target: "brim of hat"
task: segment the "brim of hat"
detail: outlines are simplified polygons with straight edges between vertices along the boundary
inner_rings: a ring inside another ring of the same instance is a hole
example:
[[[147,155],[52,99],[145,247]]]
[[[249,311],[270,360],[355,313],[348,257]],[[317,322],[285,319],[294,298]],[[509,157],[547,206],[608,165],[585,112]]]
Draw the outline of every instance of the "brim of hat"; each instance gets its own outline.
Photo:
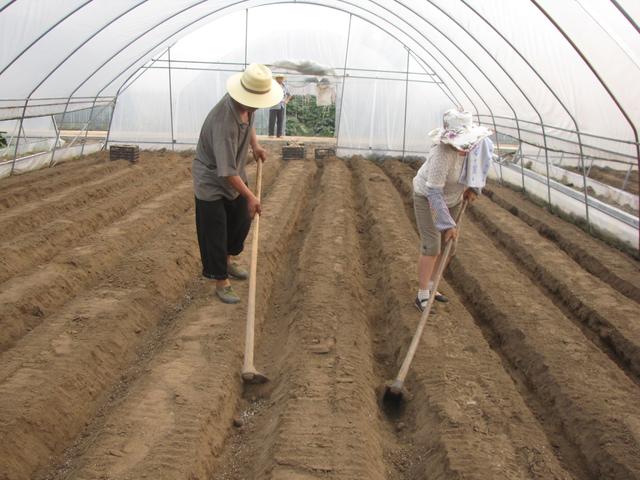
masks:
[[[271,87],[269,92],[262,94],[257,94],[249,92],[242,86],[241,81],[242,73],[238,73],[231,76],[227,81],[227,91],[231,97],[242,105],[253,108],[266,108],[271,107],[277,104],[283,99],[284,95],[283,89],[275,80],[271,79]]]
[[[428,134],[435,143],[442,143],[450,145],[457,149],[464,150],[469,150],[484,138],[491,136],[493,132],[488,128],[480,126],[474,126],[472,128],[456,134],[452,137],[448,136],[449,132],[442,128],[433,130]]]

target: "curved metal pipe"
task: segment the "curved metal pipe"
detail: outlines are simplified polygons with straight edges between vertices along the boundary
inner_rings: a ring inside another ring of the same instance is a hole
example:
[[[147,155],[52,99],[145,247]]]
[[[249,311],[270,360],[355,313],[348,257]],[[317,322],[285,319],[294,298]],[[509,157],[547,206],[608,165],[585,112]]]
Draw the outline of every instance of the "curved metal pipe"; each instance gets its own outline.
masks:
[[[177,33],[207,17],[230,7],[233,7],[241,3],[245,3],[249,0],[242,0],[213,11],[206,14],[192,21],[158,42],[154,45],[125,69],[100,91],[103,91],[111,83],[117,79],[123,73],[160,44],[170,38]],[[371,24],[384,31],[403,45],[408,47],[404,42],[400,40],[386,29],[366,18],[362,16],[343,9],[324,4],[320,2],[308,1],[277,1],[275,2],[266,2],[259,6],[293,3],[297,3],[315,5],[352,14],[366,22]],[[411,38],[407,33],[396,25],[391,24],[388,20],[372,12],[367,11],[362,7],[346,1],[337,0],[341,3],[347,4],[357,9],[363,10],[369,14],[379,19],[392,25],[410,38]],[[477,112],[478,110],[473,101],[465,92],[455,78],[451,77],[454,82],[466,96]],[[439,64],[444,71],[448,73],[447,69],[434,57],[419,44],[416,44],[423,50],[432,57],[434,61]],[[462,77],[473,87],[463,74],[459,71]],[[421,33],[415,27],[411,26],[419,35]],[[482,99],[482,97],[476,90],[476,94]],[[483,101],[489,110],[487,103]],[[422,60],[428,64],[423,58]],[[387,9],[391,14],[391,11]]]
[[[16,56],[4,67],[0,71],[0,76],[9,68],[25,53],[45,36],[63,22],[78,11],[93,1],[94,0],[87,0],[81,5],[77,7],[66,15],[53,25],[51,26],[35,39],[25,48]],[[6,6],[2,9],[6,8]]]
[[[52,70],[49,73],[30,93],[27,100],[27,104],[30,98],[44,82],[80,49],[101,32],[119,19],[149,0],[141,0],[136,4],[119,14],[91,35],[80,44],[71,52]],[[64,117],[66,114],[72,97],[75,90],[68,97],[62,116],[62,121],[64,121]],[[59,135],[54,144],[50,164],[52,163],[57,147],[59,139]],[[99,97],[102,90],[95,96]]]
[[[100,93],[142,58],[159,45],[181,31],[203,19],[218,12],[241,3],[245,3],[248,0],[242,0],[213,11],[206,14],[186,24],[179,29],[155,44],[149,49],[123,70],[100,90]],[[349,11],[335,7],[311,1],[299,1],[294,3],[301,3],[315,5],[348,13],[361,19],[366,22],[371,24],[384,31],[402,44],[406,45],[384,28],[368,19]],[[457,69],[460,74],[483,102],[491,114],[493,113],[487,103],[480,94],[466,78],[462,72],[453,65]],[[476,111],[476,115],[479,116],[477,108],[474,102],[466,93],[454,77],[450,75],[452,80],[466,96]],[[425,50],[444,71],[448,73],[447,68],[442,65],[435,57]],[[262,4],[267,5],[292,3],[291,1],[280,1]],[[374,16],[385,22],[390,23],[388,20],[372,12],[366,12]],[[363,8],[344,0],[339,3],[344,3],[358,9]],[[417,28],[409,24],[410,27],[426,39]],[[398,28],[402,33],[406,34],[406,32],[394,25],[394,28]],[[125,83],[135,74],[135,72],[129,76]],[[428,64],[425,60],[420,57],[424,62]],[[394,13],[387,9],[390,13]]]
[[[343,104],[345,86],[346,82],[346,72],[348,60],[348,55],[351,35],[351,31],[352,21],[353,16],[350,13],[349,19],[345,51],[344,63],[343,70],[342,80],[339,112],[337,116],[336,135],[336,148],[339,148],[340,132],[341,120],[343,112],[342,108]]]
[[[540,11],[554,26],[558,31],[572,47],[592,72],[618,108],[631,127],[633,131],[636,144],[636,149],[639,171],[640,169],[640,146],[637,128],[636,127],[619,101],[584,54],[567,34],[559,25],[551,15],[539,4],[537,0],[530,0]],[[639,234],[638,244],[640,250],[640,236]],[[640,176],[639,174],[638,184],[640,188]],[[583,164],[583,171],[584,169],[584,162]],[[585,196],[586,194],[586,187],[585,189]]]
[[[636,22],[633,19],[619,3],[615,0],[611,0],[611,1],[614,5],[629,22],[635,29],[639,34],[640,32],[640,28]]]
[[[518,133],[518,140],[521,141],[520,129],[519,124],[518,117],[514,108],[494,83],[473,60],[471,57],[454,42],[440,29],[428,20],[422,15],[406,5],[399,0],[393,0],[412,13],[441,34],[445,38],[467,58],[476,68],[493,87],[511,110],[514,116]],[[460,71],[450,59],[431,41],[422,35],[431,45],[439,51],[441,55],[445,58],[460,72]],[[496,133],[496,141],[499,149],[498,133],[494,115],[489,106],[484,102],[490,112],[493,122],[494,130]],[[524,170],[522,170],[522,175],[523,191],[524,189]],[[450,18],[449,14],[436,7]],[[478,93],[474,86],[469,82],[473,89]],[[379,6],[374,0],[369,0],[373,3]]]
[[[570,111],[551,87],[548,83],[523,54],[492,24],[481,14],[477,10],[470,6],[466,0],[461,0],[463,4],[473,12],[480,18],[513,49],[516,53],[547,88],[562,107],[574,124],[576,134],[577,134],[580,158],[584,158],[583,149],[583,145],[580,130],[577,121]],[[588,224],[590,229],[590,224],[589,220],[586,181],[583,168],[583,184],[585,195],[585,212]],[[546,142],[545,144],[545,150],[547,150]],[[549,194],[549,204],[550,202],[550,192]],[[549,177],[547,180],[549,185]]]
[[[10,1],[2,7],[0,9],[0,13],[6,9],[8,7],[17,1],[18,0],[12,0]]]

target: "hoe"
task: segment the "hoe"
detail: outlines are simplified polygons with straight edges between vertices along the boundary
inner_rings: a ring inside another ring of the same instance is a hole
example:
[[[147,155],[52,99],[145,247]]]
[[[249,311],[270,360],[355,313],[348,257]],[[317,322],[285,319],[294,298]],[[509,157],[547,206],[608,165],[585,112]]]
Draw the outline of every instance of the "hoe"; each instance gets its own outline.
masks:
[[[408,351],[405,357],[398,374],[394,380],[386,383],[382,389],[382,396],[381,401],[383,408],[390,410],[397,410],[402,406],[403,402],[411,399],[410,394],[404,385],[405,379],[416,351],[419,342],[430,313],[435,296],[433,293],[429,298],[428,302],[422,314]],[[433,278],[433,292],[436,292],[444,270],[448,262],[451,249],[453,245],[453,240],[448,240],[437,269]],[[456,219],[456,224],[458,228],[458,236],[460,233],[460,223],[464,212],[467,206],[467,202],[465,199]]]
[[[254,230],[252,240],[251,261],[249,279],[249,291],[247,315],[244,360],[241,377],[244,383],[251,384],[267,383],[269,380],[267,376],[257,371],[254,365],[254,338],[255,316],[256,279],[259,227],[260,214],[256,213]],[[256,195],[259,201],[261,197],[262,165],[262,159],[257,160],[257,181]]]

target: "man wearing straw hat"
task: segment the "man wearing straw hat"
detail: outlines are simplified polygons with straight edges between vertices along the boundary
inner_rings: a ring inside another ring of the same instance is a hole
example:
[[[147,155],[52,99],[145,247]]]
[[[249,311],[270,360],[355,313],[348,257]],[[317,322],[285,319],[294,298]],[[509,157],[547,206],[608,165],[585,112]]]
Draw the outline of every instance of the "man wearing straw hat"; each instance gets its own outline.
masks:
[[[266,152],[258,143],[254,127],[254,112],[259,108],[267,108],[279,103],[283,97],[282,88],[272,78],[272,72],[264,65],[250,64],[244,72],[232,75],[226,83],[227,93],[208,114],[202,126],[192,167],[192,172],[196,206],[195,210],[197,233],[202,263],[202,276],[216,280],[216,294],[224,303],[238,303],[240,299],[232,288],[229,278],[246,279],[249,274],[232,260],[241,253],[254,215],[261,212],[260,201],[248,187],[245,169],[249,146],[256,160],[266,160]]]
[[[421,250],[418,265],[419,289],[414,304],[422,312],[428,302],[430,295],[435,295],[435,301],[448,302],[447,297],[438,292],[433,292],[433,274],[437,269],[438,262],[447,260],[441,258],[441,245],[451,239],[454,243],[457,239],[457,228],[454,218],[461,207],[463,198],[470,202],[474,201],[485,184],[493,153],[493,144],[488,137],[492,134],[491,130],[472,123],[471,113],[450,109],[443,113],[443,127],[432,130],[429,134],[433,143],[427,159],[420,168],[413,180],[415,216],[421,239]],[[455,252],[455,242],[451,254]]]

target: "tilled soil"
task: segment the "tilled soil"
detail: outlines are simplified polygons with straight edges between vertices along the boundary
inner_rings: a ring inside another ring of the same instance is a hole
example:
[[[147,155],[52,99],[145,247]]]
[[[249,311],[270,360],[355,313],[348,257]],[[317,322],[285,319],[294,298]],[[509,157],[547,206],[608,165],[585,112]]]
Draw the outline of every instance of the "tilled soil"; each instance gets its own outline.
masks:
[[[307,160],[282,162],[276,142],[264,167],[257,288],[255,365],[272,379],[266,385],[242,386],[239,374],[242,365],[246,303],[225,306],[213,297],[213,282],[202,278],[195,231],[189,154],[143,152],[139,163],[111,162],[102,154],[25,176],[8,178],[0,187],[0,477],[8,479],[457,479],[640,479],[640,279],[638,263],[495,184],[467,211],[457,252],[440,287],[451,301],[434,306],[406,382],[412,399],[394,407],[380,404],[380,386],[396,375],[420,316],[413,306],[419,240],[411,207],[411,180],[416,170],[396,160],[378,165],[360,158],[313,160],[313,149],[307,145]],[[233,282],[243,300],[248,294],[247,282]],[[249,265],[250,234],[241,263]],[[253,164],[248,168],[252,184],[256,172]]]

